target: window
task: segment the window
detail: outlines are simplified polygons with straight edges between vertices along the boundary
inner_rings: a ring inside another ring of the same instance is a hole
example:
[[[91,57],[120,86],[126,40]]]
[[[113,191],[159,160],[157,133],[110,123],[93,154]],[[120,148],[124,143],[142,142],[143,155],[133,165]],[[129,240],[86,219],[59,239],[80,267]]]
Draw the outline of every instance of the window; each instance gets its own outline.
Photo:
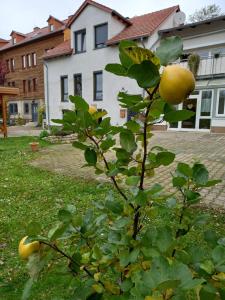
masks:
[[[22,68],[25,69],[26,67],[26,57],[24,54],[22,57]]]
[[[99,101],[103,100],[103,80],[102,71],[97,71],[99,72],[94,72],[94,99],[95,101]]]
[[[50,24],[50,31],[53,32],[54,30],[54,25],[52,24]]]
[[[15,81],[12,82],[12,87],[15,87]]]
[[[26,80],[23,80],[23,93],[26,93]]]
[[[86,29],[81,30],[74,33],[75,43],[75,53],[81,53],[86,51]]]
[[[12,59],[10,59],[10,67],[12,72],[15,71],[15,61],[12,57]]]
[[[13,39],[13,45],[15,45],[17,41],[15,36]]]
[[[74,95],[77,95],[82,96],[82,75],[80,74],[75,74],[74,77]]]
[[[96,26],[95,27],[95,48],[101,48],[106,46],[106,42],[108,38],[108,24],[104,24]]]
[[[16,115],[18,112],[18,107],[17,103],[10,103],[9,106],[9,114],[12,115]]]
[[[24,114],[29,114],[29,103],[24,103]]]
[[[68,76],[62,76],[61,79],[61,101],[64,102],[68,102]]]
[[[27,67],[31,67],[31,55],[29,53],[27,56]]]
[[[33,81],[33,91],[37,91],[37,78],[34,78]]]
[[[218,92],[217,107],[217,115],[220,116],[225,116],[225,89],[219,89]]]
[[[32,53],[32,66],[36,66],[37,64],[37,62],[36,53]]]
[[[11,82],[8,82],[8,86],[10,87],[11,86]]]
[[[31,92],[31,80],[29,78],[28,83],[28,92]]]
[[[10,59],[6,60],[7,70],[9,73],[10,69],[10,60],[8,60]]]
[[[202,91],[201,104],[201,110],[200,115],[203,116],[211,116],[211,112],[212,96],[212,90],[204,90]]]

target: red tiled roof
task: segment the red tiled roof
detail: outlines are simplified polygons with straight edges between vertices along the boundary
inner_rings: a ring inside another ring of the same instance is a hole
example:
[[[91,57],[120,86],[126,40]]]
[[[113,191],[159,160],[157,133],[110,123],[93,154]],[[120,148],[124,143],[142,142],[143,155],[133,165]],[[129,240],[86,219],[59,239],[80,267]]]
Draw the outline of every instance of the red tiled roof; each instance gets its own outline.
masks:
[[[68,55],[72,54],[71,42],[72,41],[69,40],[65,41],[54,48],[47,51],[45,55],[42,56],[42,58],[47,59],[53,58],[61,56]]]
[[[1,38],[0,39],[0,43],[5,43],[9,41]]]
[[[162,10],[135,17],[128,19],[131,21],[132,25],[128,26],[117,35],[110,39],[107,43],[109,45],[116,44],[120,41],[122,40],[133,39],[141,38],[142,37],[151,35],[168,16],[172,13],[180,10],[178,5],[176,6],[170,7]]]
[[[26,35],[17,31],[15,31],[13,30],[10,35],[11,37],[14,33],[23,37],[27,36]]]
[[[111,14],[116,17],[124,23],[129,25],[131,24],[130,20],[124,17],[116,11],[106,6],[91,0],[85,0],[78,10],[75,13],[70,19],[67,25],[69,28],[76,19],[82,12],[86,7],[86,6],[91,5],[100,9]]]
[[[6,50],[7,50],[10,48],[17,47],[26,43],[28,43],[39,39],[49,35],[54,35],[55,33],[63,31],[65,29],[65,25],[68,21],[68,19],[62,21],[62,27],[54,31],[49,32],[49,28],[48,26],[34,30],[32,32],[25,34],[19,33],[15,31],[12,31],[12,33],[14,32],[20,35],[23,35],[24,37],[23,39],[15,44],[14,45],[12,39],[9,40],[8,43],[0,48],[0,52]]]

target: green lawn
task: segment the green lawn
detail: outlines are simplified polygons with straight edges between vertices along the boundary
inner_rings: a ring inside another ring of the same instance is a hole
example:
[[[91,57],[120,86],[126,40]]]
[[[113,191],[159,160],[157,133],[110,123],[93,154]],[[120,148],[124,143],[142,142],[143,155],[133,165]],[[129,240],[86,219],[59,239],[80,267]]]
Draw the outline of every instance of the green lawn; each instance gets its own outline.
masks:
[[[34,168],[29,165],[29,160],[39,155],[31,153],[28,143],[36,139],[31,137],[25,137],[21,138],[10,138],[6,140],[0,139],[0,299],[9,300],[16,300],[20,299],[24,285],[28,278],[26,271],[26,263],[18,257],[17,250],[19,241],[26,233],[27,224],[32,221],[37,221],[41,223],[43,227],[47,229],[55,222],[58,209],[69,203],[76,205],[78,211],[82,213],[91,201],[105,198],[107,192],[110,187],[96,189],[96,183],[80,181],[67,177]],[[59,273],[50,267],[48,271],[50,276],[43,274],[37,284],[33,287],[31,298],[33,300],[70,299],[70,291],[68,288],[70,277]],[[212,212],[211,222],[207,223],[207,228],[212,228],[225,235],[225,215]],[[202,229],[200,229],[190,234],[190,242],[194,243],[201,241],[201,235]],[[51,147],[51,146],[41,141],[41,147]],[[168,223],[170,216],[164,216],[163,221]]]
[[[16,300],[20,299],[24,284],[28,278],[26,271],[26,266],[25,262],[21,261],[17,253],[18,243],[21,238],[26,235],[26,227],[29,222],[36,221],[42,223],[43,227],[49,228],[56,219],[58,209],[68,203],[76,204],[78,210],[83,211],[90,201],[104,197],[106,193],[107,189],[101,189],[96,194],[96,184],[92,183],[74,181],[70,178],[40,170],[30,166],[27,162],[38,154],[31,153],[28,143],[36,139],[25,137],[22,138],[10,138],[6,140],[0,139],[0,299],[9,300]],[[66,295],[69,294],[67,287],[68,282],[66,277],[58,275],[56,276],[43,276],[33,290],[32,299],[67,299]],[[49,146],[42,142],[40,146]]]

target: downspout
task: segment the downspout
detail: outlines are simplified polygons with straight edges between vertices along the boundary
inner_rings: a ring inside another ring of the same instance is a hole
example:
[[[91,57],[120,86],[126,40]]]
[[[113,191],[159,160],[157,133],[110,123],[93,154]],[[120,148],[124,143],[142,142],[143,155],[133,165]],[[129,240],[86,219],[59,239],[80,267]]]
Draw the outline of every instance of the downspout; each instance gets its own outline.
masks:
[[[46,100],[47,116],[47,126],[49,130],[50,124],[50,117],[49,102],[49,76],[48,71],[49,71],[47,63],[44,60],[43,63],[46,68]]]

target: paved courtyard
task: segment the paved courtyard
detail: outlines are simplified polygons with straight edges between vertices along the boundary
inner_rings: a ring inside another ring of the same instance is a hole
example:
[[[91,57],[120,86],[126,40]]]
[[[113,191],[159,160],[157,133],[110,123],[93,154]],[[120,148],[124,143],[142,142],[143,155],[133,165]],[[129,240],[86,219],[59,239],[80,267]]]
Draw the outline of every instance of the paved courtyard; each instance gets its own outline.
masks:
[[[210,174],[210,178],[215,179],[222,179],[222,182],[216,186],[202,191],[203,197],[204,195],[202,202],[208,206],[212,206],[216,208],[225,209],[225,135],[202,133],[178,132],[155,132],[151,142],[152,145],[160,145],[176,153],[176,161],[169,167],[160,167],[159,171],[155,177],[147,184],[151,184],[157,182],[163,184],[168,191],[172,189],[170,172],[174,170],[176,166],[176,163],[180,161],[189,163],[197,161],[200,161],[206,165]],[[85,162],[82,154],[83,153],[67,144],[65,145],[54,145],[41,151],[39,159],[32,162],[32,165],[48,170],[76,177],[86,178],[87,180],[92,179],[103,180],[103,177],[96,177],[96,176],[91,168],[80,168]]]

